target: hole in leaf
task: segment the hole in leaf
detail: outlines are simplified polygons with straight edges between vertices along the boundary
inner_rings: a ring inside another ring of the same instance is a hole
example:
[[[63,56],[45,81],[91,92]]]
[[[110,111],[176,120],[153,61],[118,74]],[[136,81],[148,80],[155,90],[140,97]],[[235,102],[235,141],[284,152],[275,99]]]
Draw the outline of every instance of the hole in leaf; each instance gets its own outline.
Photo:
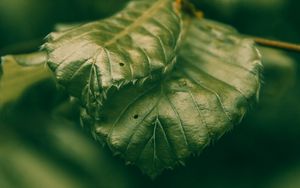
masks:
[[[135,119],[136,119],[140,116],[137,114],[136,114],[132,117]]]
[[[119,63],[120,66],[124,66],[126,64],[122,63]]]

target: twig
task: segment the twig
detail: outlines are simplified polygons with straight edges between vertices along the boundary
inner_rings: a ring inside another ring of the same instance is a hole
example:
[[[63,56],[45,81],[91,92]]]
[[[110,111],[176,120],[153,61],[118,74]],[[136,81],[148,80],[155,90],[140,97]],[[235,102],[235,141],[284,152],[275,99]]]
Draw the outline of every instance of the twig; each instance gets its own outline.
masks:
[[[294,44],[286,42],[279,41],[273,40],[262,38],[256,37],[252,37],[255,42],[259,45],[272,47],[274,48],[283,49],[285,50],[299,52],[300,54],[300,45],[296,44]]]

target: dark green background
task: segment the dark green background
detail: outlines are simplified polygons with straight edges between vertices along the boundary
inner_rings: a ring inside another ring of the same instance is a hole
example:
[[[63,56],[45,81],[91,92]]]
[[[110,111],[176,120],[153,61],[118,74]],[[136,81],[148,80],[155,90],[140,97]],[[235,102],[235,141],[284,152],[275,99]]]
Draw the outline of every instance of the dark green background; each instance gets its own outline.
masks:
[[[69,104],[65,104],[66,96],[57,91],[55,84],[51,81],[44,81],[34,86],[24,94],[20,100],[0,110],[0,187],[49,187],[51,182],[62,187],[70,186],[69,180],[80,187],[169,187],[211,187],[250,188],[254,187],[281,188],[300,188],[300,119],[299,54],[265,50],[265,48],[262,52],[265,67],[264,74],[264,81],[259,104],[253,108],[242,124],[238,126],[219,141],[209,147],[198,157],[193,158],[188,161],[186,167],[179,167],[172,171],[167,171],[153,181],[141,174],[137,167],[125,166],[121,160],[111,155],[107,148],[102,148],[90,138],[90,134],[79,126],[77,118],[79,113]],[[44,36],[51,31],[56,23],[89,21],[105,17],[120,9],[126,1],[122,0],[42,0],[0,0],[0,54],[15,52],[25,52],[36,48],[41,43]],[[194,0],[198,7],[204,11],[206,17],[227,23],[234,26],[242,33],[292,42],[300,44],[300,16],[299,12],[300,0]],[[49,174],[45,179],[39,175],[45,173]],[[50,169],[55,172],[50,174]],[[33,166],[40,166],[40,169]]]

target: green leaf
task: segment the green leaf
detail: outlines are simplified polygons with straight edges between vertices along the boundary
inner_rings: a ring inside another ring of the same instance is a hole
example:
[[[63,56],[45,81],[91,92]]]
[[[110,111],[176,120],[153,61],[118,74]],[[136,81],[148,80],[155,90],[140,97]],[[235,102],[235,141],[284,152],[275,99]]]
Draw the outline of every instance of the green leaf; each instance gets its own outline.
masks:
[[[260,56],[252,40],[243,38],[234,30],[221,24],[205,20],[193,20],[186,35],[187,37],[181,49],[178,61],[170,77],[160,82],[148,82],[140,87],[128,86],[113,95],[104,103],[102,119],[95,122],[91,121],[86,112],[82,112],[82,119],[84,123],[90,123],[92,131],[97,139],[106,142],[114,154],[120,154],[127,163],[136,165],[149,176],[154,177],[166,169],[170,169],[179,164],[183,164],[189,156],[200,153],[205,147],[220,137],[234,125],[240,122],[251,104],[256,101],[260,86],[260,73],[261,67]]]
[[[1,64],[3,67],[3,75],[0,81],[0,107],[6,103],[11,101],[17,99],[27,87],[39,81],[51,77],[49,70],[45,66],[47,55],[45,52],[35,52],[35,53],[15,55],[8,55],[1,57]]]
[[[2,77],[3,74],[2,61],[0,61],[0,82]]]
[[[174,8],[172,0],[141,0],[130,2],[126,8],[118,14],[106,19],[85,24],[62,31],[51,33],[48,38],[48,42],[43,47],[49,53],[48,65],[54,73],[59,83],[68,89],[71,95],[81,99],[84,105],[95,118],[98,118],[103,101],[107,98],[107,92],[112,89],[115,90],[129,83],[138,83],[142,84],[146,79],[153,79],[167,72],[172,68],[175,61],[175,56],[181,29],[181,20],[177,10]]]
[[[47,59],[47,54],[44,52],[35,52],[33,53],[24,54],[12,55],[8,55],[1,57],[1,60],[3,64],[6,63],[17,63],[18,65],[25,66],[36,66],[43,65],[46,63]]]

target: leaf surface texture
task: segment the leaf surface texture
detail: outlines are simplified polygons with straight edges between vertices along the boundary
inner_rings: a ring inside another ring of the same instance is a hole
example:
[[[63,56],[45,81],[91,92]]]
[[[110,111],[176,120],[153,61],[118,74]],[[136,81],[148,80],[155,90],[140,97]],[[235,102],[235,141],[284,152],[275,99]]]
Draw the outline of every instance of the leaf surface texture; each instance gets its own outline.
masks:
[[[130,83],[142,83],[149,79],[153,79],[165,74],[171,70],[175,61],[176,51],[180,37],[181,29],[181,18],[172,0],[136,0],[129,3],[125,9],[112,17],[106,19],[72,27],[57,32],[51,33],[47,39],[47,43],[43,47],[49,53],[48,64],[54,73],[59,83],[67,88],[71,95],[81,99],[84,105],[95,118],[99,118],[99,112],[109,90],[119,88]]]
[[[181,47],[177,64],[170,76],[160,81],[147,82],[142,86],[128,85],[113,95],[103,105],[103,113],[100,120],[92,121],[87,112],[82,112],[82,119],[84,123],[89,123],[94,136],[108,145],[113,152],[120,155],[127,163],[137,165],[144,172],[154,178],[165,169],[169,169],[179,164],[183,164],[189,156],[198,154],[208,145],[219,138],[241,120],[249,108],[257,99],[260,86],[260,73],[261,67],[260,56],[252,40],[241,37],[234,29],[215,22],[204,20],[192,20],[186,34],[186,38]]]

